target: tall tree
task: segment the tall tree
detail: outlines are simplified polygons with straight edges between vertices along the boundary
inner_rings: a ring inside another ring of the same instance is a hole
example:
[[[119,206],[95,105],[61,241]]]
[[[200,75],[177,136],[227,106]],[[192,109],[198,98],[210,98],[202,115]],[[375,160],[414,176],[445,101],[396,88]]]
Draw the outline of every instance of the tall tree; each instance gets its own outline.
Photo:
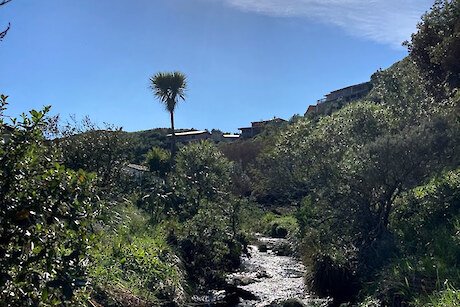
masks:
[[[411,42],[406,42],[409,48],[409,52],[412,59],[416,64],[425,78],[428,91],[435,96],[438,100],[447,97],[450,91],[460,87],[460,64],[458,60],[460,56],[460,0],[437,0],[429,12],[422,16],[422,21],[417,25],[418,31],[412,35]]]
[[[174,111],[177,103],[180,98],[185,101],[184,93],[186,89],[186,75],[176,71],[172,73],[164,72],[160,72],[156,74],[150,78],[151,83],[150,88],[154,93],[155,96],[165,105],[166,109],[170,112],[171,122],[171,134],[172,138],[171,147],[171,158],[173,159],[175,155],[176,149],[176,145],[174,123]]]

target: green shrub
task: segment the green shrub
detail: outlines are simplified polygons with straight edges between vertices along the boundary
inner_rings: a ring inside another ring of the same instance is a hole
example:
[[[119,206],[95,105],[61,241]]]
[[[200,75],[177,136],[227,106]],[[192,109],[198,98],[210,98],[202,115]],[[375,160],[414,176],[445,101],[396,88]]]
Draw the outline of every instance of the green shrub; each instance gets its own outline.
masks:
[[[296,218],[292,216],[279,216],[272,213],[267,213],[263,218],[265,226],[265,234],[269,235],[275,238],[284,238],[290,235],[295,235],[298,231],[298,227]]]
[[[366,297],[365,300],[358,305],[360,307],[380,307],[382,306],[381,302],[377,299],[372,297]]]
[[[45,117],[49,107],[41,111],[31,110],[29,116],[23,114],[22,121],[13,120],[13,125],[8,128],[3,121],[3,111],[6,106],[6,97],[2,95],[0,111],[0,186],[0,302],[6,306],[45,305],[72,305],[83,304],[88,294],[86,274],[87,254],[93,236],[90,230],[90,224],[98,212],[94,195],[94,176],[81,171],[76,172],[65,168],[57,163],[59,156],[44,144],[43,131],[47,124]]]
[[[162,148],[158,147],[154,147],[147,153],[146,157],[145,162],[149,168],[150,171],[156,174],[161,177],[165,176],[170,170],[171,160],[171,156],[170,152]]]
[[[331,297],[337,305],[343,302],[352,301],[358,292],[361,286],[360,281],[356,273],[356,262],[352,252],[335,248],[326,251],[318,252],[314,255],[314,259],[309,267],[310,269],[306,279],[312,290],[321,297]]]
[[[454,288],[448,283],[446,283],[445,289],[434,294],[430,297],[430,303],[426,305],[428,306],[437,307],[455,307],[460,306],[460,291]]]
[[[62,163],[68,168],[75,170],[81,169],[88,172],[94,172],[98,175],[100,188],[99,197],[107,196],[112,197],[116,196],[113,184],[117,183],[122,169],[127,158],[127,153],[129,146],[130,136],[120,128],[109,124],[105,124],[101,127],[91,121],[89,117],[86,117],[79,122],[74,117],[72,123],[68,123],[63,126],[58,128],[59,133],[55,139],[51,140],[51,144],[59,149],[62,153]]]
[[[225,271],[237,267],[240,261],[239,257],[242,249],[241,240],[240,210],[246,201],[233,198],[230,190],[232,165],[212,143],[203,141],[198,143],[193,143],[180,149],[177,154],[175,168],[169,179],[172,187],[173,208],[172,212],[177,220],[177,229],[170,231],[169,239],[178,246],[190,277],[196,285],[212,287],[222,283]]]
[[[192,280],[200,286],[215,287],[223,284],[225,272],[236,268],[240,263],[240,257],[242,248],[237,236],[233,235],[229,218],[222,209],[224,204],[221,205],[202,201],[200,208],[197,214],[185,222],[182,226],[182,234],[178,239],[182,257]]]
[[[154,229],[148,225],[148,216],[140,210],[128,204],[118,205],[113,208],[114,216],[119,216],[119,223],[110,225],[106,230],[103,241],[95,245],[92,251],[93,261],[90,268],[90,274],[99,292],[104,291],[111,293],[118,291],[129,293],[147,302],[158,304],[165,301],[180,303],[185,300],[185,282],[184,273],[181,262],[166,241],[166,236],[160,228]]]
[[[231,182],[230,174],[232,165],[215,146],[210,142],[202,141],[198,143],[193,143],[179,150],[176,157],[175,163],[175,171],[170,178],[174,188],[176,211],[175,213],[179,216],[180,221],[184,221],[194,216],[198,211],[202,200],[214,202],[224,198],[229,195],[229,187]]]
[[[460,273],[458,262],[460,258],[459,232],[460,226],[460,170],[445,172],[432,178],[427,184],[417,187],[403,195],[397,202],[397,208],[391,219],[391,227],[397,238],[399,255],[380,271],[378,279],[377,295],[382,301],[391,306],[397,306],[408,303],[421,295],[435,291],[441,288],[440,281],[445,280],[458,280]]]

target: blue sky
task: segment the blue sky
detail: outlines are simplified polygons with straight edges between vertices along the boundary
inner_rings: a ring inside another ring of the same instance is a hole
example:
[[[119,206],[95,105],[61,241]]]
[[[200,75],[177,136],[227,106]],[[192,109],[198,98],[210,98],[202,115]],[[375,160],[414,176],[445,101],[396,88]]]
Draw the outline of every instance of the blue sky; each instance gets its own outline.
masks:
[[[295,114],[303,114],[308,107],[330,91],[369,80],[370,75],[380,68],[384,69],[408,55],[400,43],[409,38],[422,14],[430,8],[432,1],[422,0],[130,0],[14,0],[0,8],[0,29],[4,29],[9,21],[13,26],[0,46],[0,92],[10,96],[7,114],[12,116],[47,105],[52,105],[52,114],[84,116],[88,115],[97,123],[107,122],[131,131],[170,126],[168,114],[148,89],[149,77],[160,71],[181,71],[188,76],[188,88],[185,102],[180,102],[175,114],[176,128],[215,129],[232,132],[255,121],[269,119],[275,116],[288,119]]]

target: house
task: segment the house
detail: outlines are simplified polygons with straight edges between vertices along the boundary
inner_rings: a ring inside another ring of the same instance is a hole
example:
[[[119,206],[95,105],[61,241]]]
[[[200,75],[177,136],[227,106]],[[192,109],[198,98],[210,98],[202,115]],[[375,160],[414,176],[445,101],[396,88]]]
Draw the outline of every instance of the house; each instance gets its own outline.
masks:
[[[239,134],[223,134],[222,137],[224,142],[232,142],[237,140],[241,137],[240,136]]]
[[[211,139],[211,134],[209,131],[205,130],[201,130],[199,131],[195,131],[179,132],[175,133],[176,139],[179,142],[187,143],[195,141]],[[172,137],[172,134],[168,134],[167,137]]]
[[[223,133],[222,131],[213,129],[211,132],[211,139],[216,142],[232,142],[238,140],[240,136],[241,135],[237,134]]]
[[[330,92],[329,94],[325,95],[325,102],[331,102],[336,101],[340,99],[347,102],[359,99],[365,97],[369,93],[372,88],[371,82],[365,82],[358,84],[354,85]]]
[[[234,141],[238,139],[240,135],[236,134],[224,134],[218,130],[212,130],[212,134],[207,130],[203,130],[199,131],[195,131],[177,132],[175,133],[177,142],[181,142],[186,143],[203,140],[211,140],[215,142],[230,142]],[[173,135],[168,133],[167,137],[171,137]]]
[[[315,105],[310,105],[307,110],[306,113],[307,114],[312,113],[317,111],[317,106]]]
[[[271,120],[263,121],[251,122],[251,127],[248,127],[238,128],[238,130],[241,130],[241,138],[246,139],[251,138],[261,133],[265,128],[274,126],[277,127],[286,122],[286,120],[279,118],[276,118],[276,117]]]
[[[121,169],[121,172],[130,176],[131,176],[135,177],[139,179],[143,177],[146,172],[150,172],[149,171],[148,167],[140,165],[134,164],[128,164]]]
[[[364,97],[369,93],[372,88],[372,82],[366,82],[350,86],[337,90],[331,92],[325,96],[325,98],[318,100],[316,105],[310,105],[305,114],[313,113],[314,112],[321,113],[325,113],[329,109],[335,105],[338,105],[340,108],[341,103],[348,102],[360,99]]]

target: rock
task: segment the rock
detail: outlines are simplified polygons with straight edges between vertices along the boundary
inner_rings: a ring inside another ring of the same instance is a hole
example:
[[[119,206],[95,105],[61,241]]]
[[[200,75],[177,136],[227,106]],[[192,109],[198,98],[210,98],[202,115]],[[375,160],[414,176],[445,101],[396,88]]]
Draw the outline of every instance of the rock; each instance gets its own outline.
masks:
[[[274,250],[275,254],[279,256],[289,256],[293,254],[293,251],[289,243],[282,243],[282,244],[275,246],[273,250]]]
[[[303,302],[296,298],[289,298],[291,299],[283,300],[278,300],[274,301],[267,306],[268,307],[306,307],[306,306]]]
[[[271,236],[274,238],[286,238],[289,232],[286,228],[276,223],[274,223],[271,227]]]
[[[258,279],[265,278],[269,278],[273,277],[264,270],[262,271],[260,271],[256,273],[256,278],[260,278]]]
[[[236,276],[232,278],[232,280],[228,283],[235,286],[245,286],[254,283],[255,281],[254,279],[248,276]]]
[[[226,293],[226,297],[233,301],[236,297],[245,300],[258,300],[258,297],[249,291],[240,288],[235,286],[228,285],[225,289]]]
[[[266,244],[260,244],[258,248],[259,250],[259,252],[267,252],[268,248]]]

